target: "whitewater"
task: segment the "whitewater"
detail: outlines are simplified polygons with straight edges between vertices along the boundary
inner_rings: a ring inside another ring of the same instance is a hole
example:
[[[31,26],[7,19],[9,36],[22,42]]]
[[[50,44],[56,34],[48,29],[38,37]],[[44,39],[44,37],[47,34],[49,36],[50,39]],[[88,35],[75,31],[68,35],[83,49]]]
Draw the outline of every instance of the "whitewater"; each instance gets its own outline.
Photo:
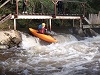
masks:
[[[53,36],[54,38],[58,40],[58,42],[56,43],[48,43],[39,39],[39,38],[33,36],[25,33],[21,33],[22,37],[22,41],[19,46],[20,47],[16,47],[9,49],[0,51],[0,56],[3,56],[4,58],[5,59],[1,59],[3,57],[0,57],[0,62],[1,75],[7,75],[7,72],[9,75],[13,74],[11,75],[100,75],[100,35],[91,37],[87,37],[83,40],[80,40],[80,41],[74,36],[70,34],[60,33],[59,33],[55,36]]]

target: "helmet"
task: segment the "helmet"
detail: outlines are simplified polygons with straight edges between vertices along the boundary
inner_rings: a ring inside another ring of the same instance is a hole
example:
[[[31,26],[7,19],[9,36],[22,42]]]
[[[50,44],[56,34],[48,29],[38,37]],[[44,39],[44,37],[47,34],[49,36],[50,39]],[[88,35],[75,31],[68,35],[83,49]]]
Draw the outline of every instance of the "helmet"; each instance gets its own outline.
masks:
[[[47,24],[43,23],[42,22],[42,26],[45,26]]]

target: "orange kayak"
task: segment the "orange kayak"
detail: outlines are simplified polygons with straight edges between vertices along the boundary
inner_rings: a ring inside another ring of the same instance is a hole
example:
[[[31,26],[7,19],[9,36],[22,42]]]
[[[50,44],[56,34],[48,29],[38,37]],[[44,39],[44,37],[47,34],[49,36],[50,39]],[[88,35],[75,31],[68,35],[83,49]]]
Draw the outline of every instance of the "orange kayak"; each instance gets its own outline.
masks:
[[[47,42],[54,43],[58,41],[49,35],[47,35],[39,33],[38,32],[37,30],[30,28],[29,27],[30,32],[35,36]]]

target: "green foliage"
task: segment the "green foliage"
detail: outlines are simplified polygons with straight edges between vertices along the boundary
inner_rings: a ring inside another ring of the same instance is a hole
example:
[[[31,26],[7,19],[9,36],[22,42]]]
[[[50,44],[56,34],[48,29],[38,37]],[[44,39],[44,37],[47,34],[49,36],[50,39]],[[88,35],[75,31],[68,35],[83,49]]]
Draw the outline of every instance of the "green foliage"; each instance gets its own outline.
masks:
[[[80,0],[78,1],[82,1],[86,2],[86,12],[91,13],[98,13],[100,10],[100,0]]]
[[[51,14],[54,10],[54,5],[51,0],[40,0],[42,4],[43,6],[44,4],[44,10],[46,10],[46,12],[49,12],[47,13],[51,12]]]
[[[4,7],[0,9],[0,14],[3,15],[12,13],[11,10],[7,9],[9,8]]]
[[[65,9],[67,6],[69,10],[70,8],[70,12],[73,13],[77,13],[81,12],[81,8],[82,9],[81,7],[83,6],[81,6],[79,2],[86,2],[86,8],[85,6],[86,12],[91,13],[98,13],[100,10],[100,0],[64,0],[64,5]],[[30,13],[53,13],[54,11],[54,3],[53,5],[52,0],[28,0],[29,2],[27,7],[28,9],[26,10]],[[11,13],[13,11],[14,13],[15,9],[16,1],[14,1],[14,4],[8,3],[7,6],[0,9],[0,13],[2,14],[2,13],[6,14],[7,13]],[[22,12],[22,0],[19,0],[18,5],[19,3],[19,12]],[[66,2],[69,1],[75,1],[71,3]],[[10,8],[7,8],[8,7]]]
[[[9,29],[9,25],[12,30],[14,25],[13,24],[13,20],[8,20],[4,22],[5,23],[0,24],[0,30],[8,30]]]
[[[100,10],[100,0],[64,0],[64,9],[67,8],[71,11],[69,12],[73,14],[76,13],[74,14],[78,13],[76,14],[82,13],[83,8],[80,2],[86,2],[85,7],[86,13],[98,13]],[[27,11],[30,13],[49,13],[53,14],[54,12],[54,3],[53,5],[52,0],[28,0]],[[16,3],[16,2],[15,0],[13,4],[9,3],[4,7],[0,9],[0,13],[3,14],[10,13],[14,13],[16,9],[15,7]],[[18,5],[19,3],[19,13],[22,13],[22,0],[19,0]],[[73,2],[67,3],[69,2],[66,1],[75,1]]]
[[[53,4],[51,0],[29,0],[28,2],[27,9],[28,13],[52,13],[54,9],[52,8],[54,8]],[[19,11],[22,11],[22,1],[19,1]]]
[[[17,20],[17,24],[22,28],[25,28],[28,24],[30,20],[26,19],[22,19],[24,20]]]
[[[31,8],[30,9],[32,9],[34,13],[48,13],[53,11],[53,3],[50,0],[30,0],[29,4],[30,3],[30,6]],[[33,8],[33,9],[32,9]]]
[[[94,8],[94,13],[98,13],[100,10],[100,0],[92,0],[91,4],[90,4],[92,8],[93,10]]]

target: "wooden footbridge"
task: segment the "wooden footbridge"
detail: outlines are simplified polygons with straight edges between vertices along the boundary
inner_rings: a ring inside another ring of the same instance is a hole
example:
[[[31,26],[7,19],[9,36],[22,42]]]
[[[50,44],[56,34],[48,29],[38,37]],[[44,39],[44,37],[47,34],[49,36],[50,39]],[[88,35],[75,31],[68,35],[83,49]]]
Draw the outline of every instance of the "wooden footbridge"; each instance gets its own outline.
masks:
[[[80,21],[80,25],[81,23],[81,16],[73,14],[75,15],[71,16],[73,15],[56,15],[56,17],[55,17],[52,15],[37,15],[33,14],[35,15],[17,15],[17,17],[14,15],[12,15],[11,19],[14,19],[14,29],[16,29],[16,20],[19,19],[48,19],[49,21],[50,29],[52,24],[52,19],[74,19],[72,20],[79,19]]]
[[[1,18],[1,22],[3,22],[6,20],[10,18],[10,19],[14,19],[14,28],[16,31],[16,20],[19,19],[48,19],[49,21],[50,28],[52,23],[51,24],[52,20],[53,19],[73,19],[73,26],[74,24],[74,20],[76,19],[80,21],[80,27],[82,27],[82,15],[76,14],[70,14],[72,15],[66,14],[59,14],[61,15],[58,14],[57,16],[56,11],[56,3],[58,2],[54,2],[54,7],[55,5],[54,9],[55,7],[54,12],[53,16],[52,14],[35,14],[31,15],[27,14],[18,14],[18,0],[16,0],[16,14],[12,15],[11,14],[4,17],[3,21],[2,20]],[[0,8],[4,6],[6,3],[10,1],[11,0],[8,0],[4,2],[0,7]],[[86,17],[85,18],[87,21]]]

